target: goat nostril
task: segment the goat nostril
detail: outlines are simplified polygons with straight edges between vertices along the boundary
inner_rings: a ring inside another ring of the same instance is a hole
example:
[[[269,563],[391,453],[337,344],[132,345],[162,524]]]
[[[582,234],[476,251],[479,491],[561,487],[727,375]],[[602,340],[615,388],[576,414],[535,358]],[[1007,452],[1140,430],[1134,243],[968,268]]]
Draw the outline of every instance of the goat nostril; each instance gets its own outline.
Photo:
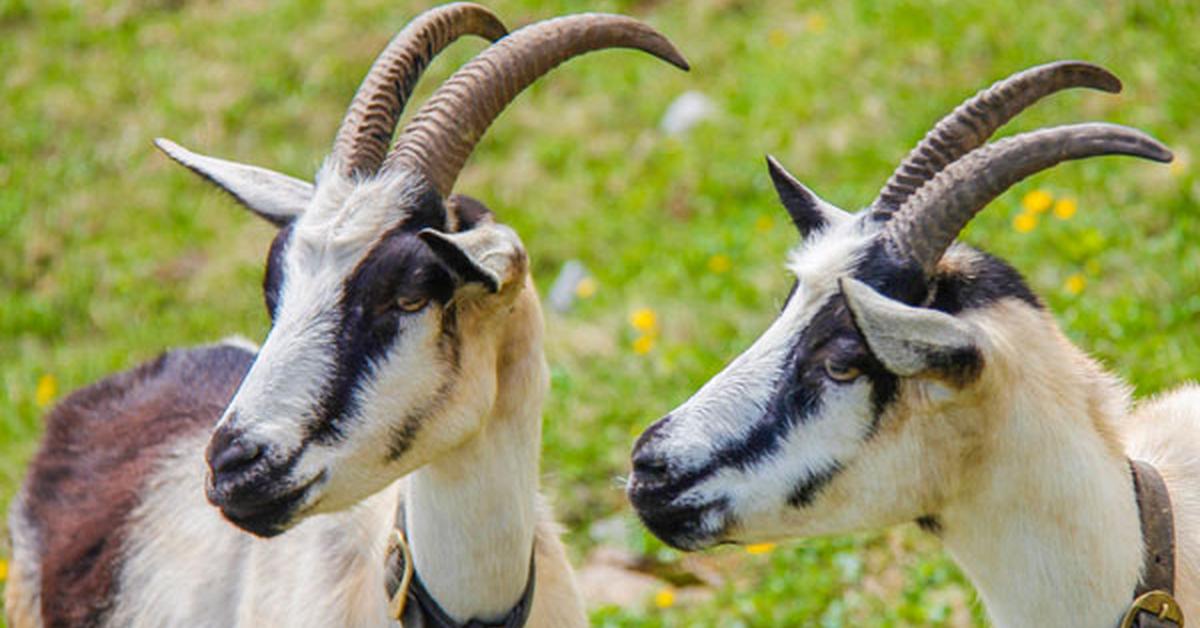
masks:
[[[263,449],[260,445],[239,440],[234,440],[224,447],[220,448],[210,460],[211,469],[215,474],[230,473],[249,466],[262,457]]]
[[[649,480],[662,479],[668,475],[669,465],[666,457],[657,453],[651,448],[640,448],[635,454],[633,458],[633,467],[635,474]]]

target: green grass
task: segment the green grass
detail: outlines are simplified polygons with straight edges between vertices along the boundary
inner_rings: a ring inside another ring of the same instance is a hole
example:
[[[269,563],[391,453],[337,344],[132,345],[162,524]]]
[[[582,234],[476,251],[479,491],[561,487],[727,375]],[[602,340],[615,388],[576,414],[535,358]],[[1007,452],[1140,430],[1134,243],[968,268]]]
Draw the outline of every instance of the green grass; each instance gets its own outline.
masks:
[[[634,52],[604,52],[572,62],[528,91],[502,116],[473,158],[457,188],[484,200],[523,235],[543,289],[566,259],[579,258],[595,273],[600,290],[572,315],[547,320],[554,390],[546,408],[544,487],[556,500],[577,564],[599,543],[596,522],[618,520],[618,544],[661,563],[660,571],[684,585],[690,572],[716,573],[722,582],[700,600],[595,611],[595,623],[614,626],[754,625],[887,626],[983,623],[981,608],[968,584],[932,541],[910,527],[843,538],[794,542],[757,557],[732,549],[689,558],[664,548],[636,526],[618,485],[635,434],[685,398],[766,327],[788,289],[781,262],[796,239],[770,189],[762,157],[771,152],[824,197],[849,209],[869,202],[896,162],[938,117],[979,88],[1020,68],[1064,57],[1102,62],[1125,80],[1125,94],[1060,94],[1027,113],[1001,133],[1084,119],[1139,125],[1174,148],[1179,159],[1171,168],[1116,157],[1066,165],[1032,178],[998,200],[972,226],[966,238],[1015,263],[1050,304],[1069,335],[1147,395],[1200,374],[1200,243],[1199,5],[1189,0],[1042,3],[849,1],[824,3],[717,0],[678,2],[496,0],[490,3],[511,26],[581,9],[623,11],[646,19],[675,40],[695,67],[688,75]],[[379,47],[424,3],[369,0],[355,3],[281,2],[0,0],[0,508],[9,503],[41,431],[35,390],[42,375],[55,377],[60,394],[176,346],[201,343],[235,333],[261,339],[268,328],[258,287],[270,229],[156,153],[149,140],[163,134],[198,150],[309,177],[327,150],[344,107]],[[665,138],[655,125],[673,98],[695,88],[718,103],[721,115],[679,139]],[[1079,214],[1066,222],[1046,214],[1030,234],[1012,229],[1022,195],[1035,187],[1078,200]],[[633,353],[628,314],[638,306],[654,308],[662,331],[651,354]],[[433,65],[421,95],[482,47],[461,42]],[[708,260],[719,253],[733,262],[726,273],[711,272]],[[1086,282],[1081,294],[1065,291],[1065,280],[1079,273]]]

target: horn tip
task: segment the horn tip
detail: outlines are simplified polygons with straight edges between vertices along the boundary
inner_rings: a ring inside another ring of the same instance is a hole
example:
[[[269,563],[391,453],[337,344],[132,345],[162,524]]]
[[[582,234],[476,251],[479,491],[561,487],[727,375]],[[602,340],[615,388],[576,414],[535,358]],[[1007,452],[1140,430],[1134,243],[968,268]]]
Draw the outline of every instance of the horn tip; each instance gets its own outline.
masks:
[[[643,49],[659,58],[669,63],[682,71],[688,72],[691,68],[690,64],[676,46],[665,36],[653,29],[643,25],[643,28],[648,29],[651,36],[650,45]]]
[[[1085,61],[1064,61],[1057,64],[1082,72],[1086,81],[1086,86],[1109,93],[1120,93],[1123,89],[1123,83],[1113,72],[1097,64]]]
[[[662,46],[658,46],[654,49],[649,51],[657,57],[685,72],[689,72],[691,68],[690,64],[679,50],[665,37],[661,37]]]
[[[1170,163],[1175,159],[1172,151],[1162,144],[1155,142],[1153,146],[1153,150],[1149,158],[1160,163]]]

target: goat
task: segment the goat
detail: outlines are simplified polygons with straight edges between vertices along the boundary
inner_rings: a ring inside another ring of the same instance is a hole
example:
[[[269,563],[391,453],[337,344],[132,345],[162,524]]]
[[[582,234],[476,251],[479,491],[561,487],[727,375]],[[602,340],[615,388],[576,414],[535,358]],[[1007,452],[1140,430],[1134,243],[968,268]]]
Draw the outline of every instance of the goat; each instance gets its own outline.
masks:
[[[796,282],[779,316],[757,340],[689,399],[643,432],[633,449],[628,494],[645,526],[670,545],[692,551],[719,544],[845,533],[915,521],[937,534],[977,588],[993,621],[1000,626],[1114,626],[1129,604],[1143,568],[1143,541],[1129,459],[1149,461],[1162,473],[1174,503],[1179,542],[1178,598],[1187,614],[1200,618],[1200,389],[1189,386],[1131,410],[1130,389],[1067,340],[1044,305],[1009,264],[954,240],[972,217],[1013,183],[1063,161],[1119,153],[1167,163],[1173,156],[1164,146],[1137,130],[1103,123],[1069,125],[1025,133],[984,145],[995,130],[1037,100],[1067,87],[1084,87],[1118,93],[1121,82],[1106,70],[1083,62],[1059,62],[1033,68],[996,83],[950,113],[911,151],[870,207],[853,215],[822,200],[768,156],[770,177],[804,242],[788,261]]]
[[[586,619],[557,527],[537,492],[542,403],[549,380],[542,349],[543,320],[521,240],[480,202],[449,194],[469,155],[491,122],[525,87],[562,62],[589,51],[614,47],[638,48],[685,70],[688,63],[665,37],[635,19],[590,13],[547,20],[509,34],[496,16],[478,4],[458,3],[425,12],[401,31],[378,57],[350,105],[314,185],[273,171],[196,154],[166,140],[157,141],[164,152],[279,227],[267,260],[263,290],[272,328],[258,351],[236,343],[170,351],[158,359],[71,394],[49,414],[45,437],[10,515],[15,550],[6,608],[14,626],[394,626],[385,582],[410,568],[419,576],[395,586],[418,625],[496,620],[555,627],[585,625]],[[429,99],[389,150],[400,114],[419,75],[434,55],[462,35],[478,35],[496,42],[455,73]],[[402,529],[401,556],[387,555],[388,536]]]

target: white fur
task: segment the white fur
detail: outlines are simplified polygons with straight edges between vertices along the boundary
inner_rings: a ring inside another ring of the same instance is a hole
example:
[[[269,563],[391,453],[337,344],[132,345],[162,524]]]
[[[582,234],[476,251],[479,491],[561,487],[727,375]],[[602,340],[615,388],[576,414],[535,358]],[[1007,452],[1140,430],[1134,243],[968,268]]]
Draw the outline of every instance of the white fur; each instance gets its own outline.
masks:
[[[41,614],[41,542],[35,526],[24,516],[24,489],[15,498],[9,513],[8,527],[12,542],[13,555],[5,588],[5,612],[10,624],[16,628],[40,628],[43,624]]]

